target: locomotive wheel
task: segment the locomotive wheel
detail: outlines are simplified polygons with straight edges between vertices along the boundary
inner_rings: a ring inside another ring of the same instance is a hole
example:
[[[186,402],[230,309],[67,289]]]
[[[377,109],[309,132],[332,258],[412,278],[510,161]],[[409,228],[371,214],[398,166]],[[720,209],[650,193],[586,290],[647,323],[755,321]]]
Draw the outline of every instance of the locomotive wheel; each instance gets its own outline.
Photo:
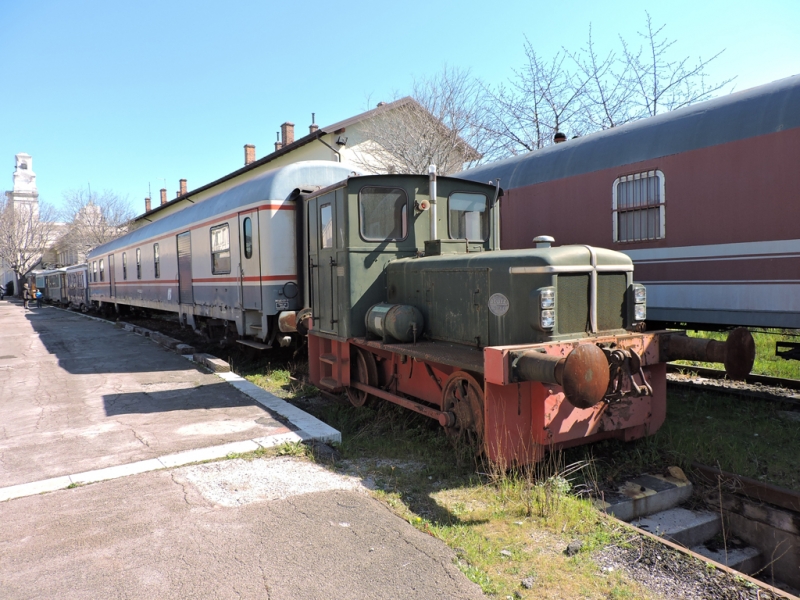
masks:
[[[373,354],[357,347],[351,369],[351,379],[360,383],[366,384],[374,387],[378,385],[378,372],[376,363]],[[347,387],[347,394],[352,405],[356,407],[364,406],[368,401],[372,401],[376,399],[373,395],[353,387]]]
[[[457,447],[462,446],[473,448],[476,455],[482,454],[484,449],[484,399],[482,387],[472,376],[465,372],[458,371],[451,374],[444,384],[442,411],[454,413],[456,422],[450,427],[445,427],[445,432]]]

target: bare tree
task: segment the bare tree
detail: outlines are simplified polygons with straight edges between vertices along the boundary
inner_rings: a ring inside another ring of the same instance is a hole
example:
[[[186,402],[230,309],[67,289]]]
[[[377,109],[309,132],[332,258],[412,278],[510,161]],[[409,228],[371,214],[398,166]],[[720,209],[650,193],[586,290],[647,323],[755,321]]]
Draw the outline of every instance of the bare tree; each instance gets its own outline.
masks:
[[[491,134],[483,125],[486,103],[482,84],[467,71],[445,66],[440,73],[429,78],[418,79],[414,83],[411,96],[379,107],[373,117],[364,121],[362,132],[364,140],[354,150],[355,162],[370,170],[386,173],[423,173],[431,163],[436,164],[442,174],[452,173],[477,163],[491,155]]]
[[[20,279],[30,271],[42,258],[48,247],[52,245],[58,225],[55,221],[55,210],[48,205],[37,202],[11,202],[5,194],[0,200],[0,260],[15,273],[15,293],[20,294]]]
[[[720,82],[709,82],[706,68],[710,63],[721,55],[723,50],[706,60],[699,58],[693,63],[689,57],[670,60],[670,50],[677,41],[664,38],[661,34],[667,25],[654,26],[650,15],[646,11],[646,31],[637,33],[644,42],[636,51],[620,36],[625,63],[628,68],[630,90],[634,92],[633,101],[639,110],[637,116],[653,116],[661,112],[674,110],[708,98],[731,82],[733,78],[727,79]]]
[[[584,47],[574,52],[564,48],[550,60],[543,60],[526,37],[524,49],[526,61],[524,67],[517,71],[508,83],[486,91],[492,98],[490,117],[481,125],[493,136],[495,146],[507,156],[539,149],[552,143],[554,134],[560,132],[574,136],[621,125],[627,122],[685,106],[709,98],[733,80],[710,82],[706,67],[722,53],[717,53],[709,59],[674,58],[676,42],[663,36],[665,26],[655,27],[648,12],[645,30],[637,33],[643,43],[637,50],[620,35],[621,51],[600,52],[595,45],[590,27],[588,41]]]
[[[93,248],[111,240],[126,232],[129,224],[135,215],[126,198],[122,198],[107,189],[99,194],[88,189],[69,190],[64,194],[65,216],[67,223],[65,230],[58,242],[59,249],[72,256],[75,262],[83,262],[87,253]]]
[[[512,155],[541,148],[549,144],[555,134],[574,122],[576,115],[582,108],[582,98],[586,91],[588,75],[579,72],[573,73],[564,65],[568,54],[559,52],[549,62],[540,56],[526,36],[525,45],[526,65],[516,72],[508,87],[501,85],[493,92],[489,91],[493,104],[492,119],[484,125],[500,140],[496,143],[503,148],[504,154]]]

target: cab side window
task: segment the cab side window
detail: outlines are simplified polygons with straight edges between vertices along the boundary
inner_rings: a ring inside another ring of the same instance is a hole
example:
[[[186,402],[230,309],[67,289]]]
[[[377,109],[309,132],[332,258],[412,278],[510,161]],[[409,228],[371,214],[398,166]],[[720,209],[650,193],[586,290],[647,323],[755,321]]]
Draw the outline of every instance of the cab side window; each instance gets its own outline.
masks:
[[[400,188],[370,186],[362,188],[359,194],[359,217],[361,238],[367,241],[400,241],[406,239],[408,232],[408,199],[404,190]]]

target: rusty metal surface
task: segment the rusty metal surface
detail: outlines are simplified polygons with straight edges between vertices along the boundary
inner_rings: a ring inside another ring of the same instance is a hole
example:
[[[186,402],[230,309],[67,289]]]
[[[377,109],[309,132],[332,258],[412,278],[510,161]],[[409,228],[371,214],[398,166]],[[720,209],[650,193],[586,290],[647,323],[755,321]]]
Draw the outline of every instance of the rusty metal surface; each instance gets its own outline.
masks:
[[[722,471],[716,468],[692,462],[692,467],[709,483],[716,485],[720,478],[723,482],[732,484],[737,493],[779,507],[796,512],[800,512],[800,493],[749,478]]]
[[[434,419],[438,421],[442,424],[452,422],[452,417],[448,413],[437,410],[424,405],[407,398],[396,395],[376,387],[363,384],[355,381],[351,381],[351,386],[359,390],[399,405]]]
[[[286,333],[297,332],[296,320],[297,314],[295,311],[284,311],[280,313],[278,318],[280,331]]]
[[[724,364],[727,373],[730,378],[739,380],[744,378],[752,368],[755,357],[755,343],[748,329],[739,327],[733,330],[729,335],[725,343],[703,338],[693,338],[681,333],[665,335],[661,337],[661,357],[662,361],[681,360],[720,363]]]
[[[605,355],[601,349],[591,344],[584,344],[579,346],[569,354],[565,360],[560,383],[569,402],[579,408],[589,408],[602,400],[609,386],[609,366]]]
[[[422,341],[415,344],[387,344],[380,341],[356,338],[352,341],[358,345],[370,347],[412,357],[418,360],[452,366],[468,371],[483,374],[484,370],[483,350],[462,345],[443,342]]]

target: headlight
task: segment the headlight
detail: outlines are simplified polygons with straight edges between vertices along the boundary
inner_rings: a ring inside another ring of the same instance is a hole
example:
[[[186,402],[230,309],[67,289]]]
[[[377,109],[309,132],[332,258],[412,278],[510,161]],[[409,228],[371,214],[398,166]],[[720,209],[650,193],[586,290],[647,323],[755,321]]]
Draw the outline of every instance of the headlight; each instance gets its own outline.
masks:
[[[543,309],[553,309],[555,304],[554,293],[554,288],[544,288],[540,290],[540,307]]]
[[[634,284],[633,288],[634,294],[634,302],[637,304],[645,304],[647,295],[645,286],[638,284]]]
[[[541,327],[544,329],[553,329],[555,322],[555,310],[541,310]]]
[[[634,309],[634,317],[636,321],[642,321],[646,320],[646,304],[635,304]]]

